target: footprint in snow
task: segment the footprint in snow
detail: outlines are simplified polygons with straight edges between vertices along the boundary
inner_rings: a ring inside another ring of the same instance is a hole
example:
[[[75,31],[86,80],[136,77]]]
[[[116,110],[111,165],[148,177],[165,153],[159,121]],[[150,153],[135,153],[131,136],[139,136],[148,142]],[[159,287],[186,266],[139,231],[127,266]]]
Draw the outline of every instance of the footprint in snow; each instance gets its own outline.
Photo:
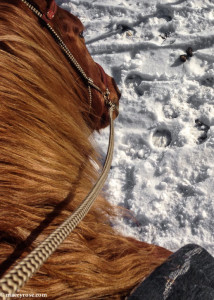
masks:
[[[199,131],[200,133],[201,131],[201,135],[198,138],[198,144],[201,144],[205,142],[207,138],[207,133],[210,128],[210,127],[202,122],[198,119],[196,119],[195,122],[195,126]]]
[[[159,129],[155,131],[152,137],[152,141],[154,146],[159,147],[165,147],[169,146],[172,140],[171,133],[169,130],[165,129]]]
[[[125,82],[128,88],[134,88],[135,91],[138,96],[140,96],[144,95],[145,92],[149,92],[151,87],[150,81],[154,80],[151,78],[144,78],[139,74],[132,73],[134,74],[129,74],[126,79]]]

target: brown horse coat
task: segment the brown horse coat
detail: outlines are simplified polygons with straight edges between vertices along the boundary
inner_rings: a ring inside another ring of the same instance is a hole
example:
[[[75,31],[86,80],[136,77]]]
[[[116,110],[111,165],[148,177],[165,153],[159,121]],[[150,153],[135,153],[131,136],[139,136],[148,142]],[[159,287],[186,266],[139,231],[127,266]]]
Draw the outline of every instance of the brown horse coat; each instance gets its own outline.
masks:
[[[103,100],[100,94],[93,91],[93,111],[89,114],[88,92],[87,87],[75,69],[71,66],[43,23],[19,0],[0,0],[0,69],[1,73],[0,84],[0,270],[1,276],[19,259],[31,251],[67,217],[80,203],[92,187],[98,175],[94,167],[93,161],[98,161],[98,156],[89,138],[93,129],[99,129],[107,124],[107,112],[103,105]],[[146,276],[169,256],[170,252],[160,247],[136,241],[122,236],[113,229],[110,222],[117,212],[104,198],[99,197],[84,220],[49,259],[21,291],[21,293],[47,293],[48,299],[86,299],[122,299]],[[74,16],[59,8],[52,25],[61,36],[73,54],[90,77],[104,90],[104,86],[99,69],[90,56],[79,33],[84,29],[81,22]],[[118,101],[119,93],[112,78],[107,77],[112,99]],[[33,1],[41,11],[45,10],[48,4],[45,0]]]

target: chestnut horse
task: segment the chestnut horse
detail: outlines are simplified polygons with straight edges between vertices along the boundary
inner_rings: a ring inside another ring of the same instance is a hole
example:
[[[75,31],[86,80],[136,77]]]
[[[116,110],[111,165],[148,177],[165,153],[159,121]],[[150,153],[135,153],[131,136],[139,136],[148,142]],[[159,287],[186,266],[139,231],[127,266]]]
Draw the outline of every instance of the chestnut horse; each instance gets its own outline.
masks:
[[[101,93],[92,88],[92,103],[89,99],[88,87],[77,70],[70,63],[50,33],[44,21],[40,20],[21,0],[0,0],[0,68],[1,72],[0,87],[0,273],[1,277],[19,260],[24,257],[33,249],[74,211],[91,189],[98,175],[95,165],[99,158],[90,140],[91,133],[108,125],[108,112]],[[117,210],[108,203],[103,197],[99,196],[89,213],[58,249],[29,281],[20,292],[29,294],[46,293],[49,299],[122,299],[129,295],[130,291],[169,256],[170,252],[160,247],[122,236],[111,226],[113,218],[117,216]],[[78,18],[58,7],[57,11],[50,24],[61,37],[75,58],[87,74],[101,90],[105,90],[107,84],[110,91],[110,100],[118,105],[120,94],[113,79],[105,74],[93,60],[87,51],[82,34],[84,27]],[[51,1],[44,0],[29,1],[42,12],[46,12]]]

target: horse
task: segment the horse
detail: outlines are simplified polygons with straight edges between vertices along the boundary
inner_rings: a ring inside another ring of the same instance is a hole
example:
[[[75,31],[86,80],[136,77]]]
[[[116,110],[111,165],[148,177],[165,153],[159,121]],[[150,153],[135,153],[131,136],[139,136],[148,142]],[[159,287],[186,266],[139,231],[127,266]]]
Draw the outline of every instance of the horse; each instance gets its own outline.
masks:
[[[102,93],[94,88],[90,88],[85,80],[67,58],[46,25],[50,24],[56,33],[60,35],[65,44],[89,78],[103,91],[108,87],[110,100],[119,107],[120,92],[113,78],[107,75],[103,70],[91,57],[86,47],[83,35],[84,26],[77,17],[59,7],[54,12],[49,9],[54,0],[33,0],[29,3],[43,13],[44,18],[40,19],[22,0],[0,0],[0,67],[1,71],[0,90],[0,276],[5,275],[17,261],[23,258],[37,246],[75,210],[94,185],[99,173],[96,166],[102,164],[91,137],[94,131],[106,127],[109,123],[109,116]],[[81,300],[96,299],[123,299],[145,278],[172,254],[169,250],[124,236],[117,232],[112,224],[117,216],[122,213],[121,209],[113,207],[101,194],[84,219],[21,290],[23,294],[47,293],[47,298],[60,300],[69,299]],[[114,111],[114,119],[118,113]]]

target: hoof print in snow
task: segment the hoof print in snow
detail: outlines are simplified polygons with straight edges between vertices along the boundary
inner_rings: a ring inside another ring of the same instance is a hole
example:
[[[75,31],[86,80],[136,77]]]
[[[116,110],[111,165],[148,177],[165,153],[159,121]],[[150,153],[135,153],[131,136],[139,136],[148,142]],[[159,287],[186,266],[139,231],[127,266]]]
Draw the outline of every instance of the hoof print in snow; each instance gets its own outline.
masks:
[[[140,75],[136,74],[130,74],[126,77],[125,82],[128,87],[132,87],[136,88],[136,86],[138,86],[142,81],[142,79]]]
[[[172,140],[171,133],[169,130],[165,129],[159,129],[157,130],[156,130],[152,137],[153,145],[157,147],[165,147],[169,146]]]
[[[211,77],[204,78],[201,83],[203,85],[209,87],[213,87],[214,83],[214,77],[211,76]]]
[[[129,31],[133,31],[133,28],[132,28],[126,24],[117,24],[117,28],[116,28],[119,32],[120,30],[122,34],[123,33]]]
[[[138,96],[142,95],[142,94],[139,90],[140,83],[142,82],[142,78],[139,75],[135,74],[132,74],[128,75],[125,81],[126,84],[128,88],[134,88],[135,91]]]
[[[159,35],[163,40],[165,40],[169,37],[170,37],[171,32],[165,32]]]
[[[201,134],[198,138],[198,144],[201,144],[206,141],[207,137],[207,133],[210,128],[210,127],[202,122],[198,119],[196,119],[195,122],[195,126],[201,133]]]
[[[151,85],[149,83],[145,82],[145,78],[144,80],[140,75],[136,74],[129,74],[126,79],[125,82],[128,88],[134,88],[135,93],[139,96],[141,96],[150,91]]]

